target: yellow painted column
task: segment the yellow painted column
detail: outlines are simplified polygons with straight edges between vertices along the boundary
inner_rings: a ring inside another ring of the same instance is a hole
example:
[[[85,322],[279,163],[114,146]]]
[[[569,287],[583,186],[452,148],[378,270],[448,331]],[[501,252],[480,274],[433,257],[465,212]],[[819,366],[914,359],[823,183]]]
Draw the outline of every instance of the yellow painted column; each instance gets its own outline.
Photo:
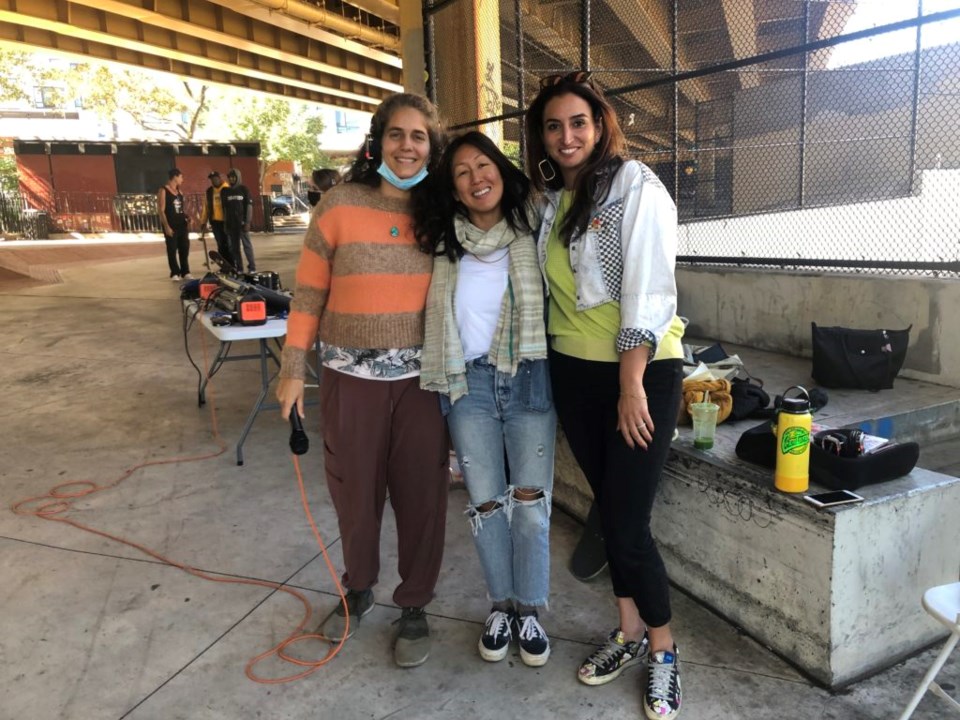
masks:
[[[450,126],[487,117],[494,117],[503,113],[502,76],[499,22],[499,0],[458,0],[435,14],[435,37],[437,101],[444,118]],[[501,122],[486,123],[478,128],[494,140],[498,145],[502,145],[503,129]]]
[[[425,94],[426,71],[424,49],[424,23],[421,0],[399,0],[401,47],[401,58],[403,62],[403,69],[402,73],[404,89],[408,92]]]

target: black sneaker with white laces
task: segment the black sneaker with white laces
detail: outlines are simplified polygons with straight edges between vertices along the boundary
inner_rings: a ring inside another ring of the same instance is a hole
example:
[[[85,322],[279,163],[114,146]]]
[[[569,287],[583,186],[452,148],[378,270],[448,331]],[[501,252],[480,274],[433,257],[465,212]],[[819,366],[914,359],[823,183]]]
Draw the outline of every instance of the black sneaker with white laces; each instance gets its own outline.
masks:
[[[479,652],[482,658],[489,662],[496,662],[502,660],[507,654],[512,637],[512,619],[510,613],[503,611],[494,608],[486,620],[483,633],[478,644]]]
[[[548,637],[539,622],[537,612],[533,611],[528,614],[515,614],[514,621],[520,648],[521,659],[525,665],[533,667],[543,666],[548,660],[550,653],[550,646]]]
[[[644,706],[646,717],[650,720],[672,720],[679,715],[682,697],[680,677],[679,660],[676,645],[672,651],[661,651],[650,654],[648,661],[648,672],[647,687],[644,696]]]
[[[581,665],[578,672],[578,679],[582,682],[589,685],[600,685],[605,684],[617,678],[626,668],[639,662],[647,653],[649,642],[646,632],[640,641],[627,641],[622,631],[618,628],[611,632],[606,643],[595,650]]]

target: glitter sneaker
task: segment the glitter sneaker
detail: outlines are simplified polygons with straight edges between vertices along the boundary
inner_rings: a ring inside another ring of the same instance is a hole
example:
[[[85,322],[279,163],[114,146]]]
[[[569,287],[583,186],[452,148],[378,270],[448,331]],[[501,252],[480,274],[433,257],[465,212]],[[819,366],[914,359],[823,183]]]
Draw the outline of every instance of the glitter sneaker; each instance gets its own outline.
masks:
[[[679,715],[682,697],[679,666],[679,659],[676,645],[672,651],[661,651],[650,654],[648,661],[648,673],[647,686],[644,698],[644,706],[646,717],[650,720],[672,720]]]
[[[646,655],[649,643],[646,632],[639,642],[626,640],[622,631],[618,628],[611,632],[606,643],[595,650],[581,665],[578,672],[578,679],[582,682],[589,685],[601,685],[616,679],[628,667],[638,662]]]

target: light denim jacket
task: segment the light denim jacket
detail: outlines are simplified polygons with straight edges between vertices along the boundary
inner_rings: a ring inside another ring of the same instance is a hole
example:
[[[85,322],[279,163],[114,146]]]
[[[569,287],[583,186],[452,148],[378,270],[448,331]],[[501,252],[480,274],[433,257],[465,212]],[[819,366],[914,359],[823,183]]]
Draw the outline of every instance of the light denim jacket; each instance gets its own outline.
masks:
[[[652,345],[650,359],[669,328],[677,311],[677,295],[674,270],[677,248],[677,215],[675,205],[668,192],[652,170],[640,162],[627,160],[612,178],[609,193],[601,206],[593,208],[585,233],[572,237],[569,249],[570,262],[576,279],[577,310],[581,312],[614,300],[620,303],[621,323],[616,343],[618,352],[625,352],[646,342]],[[538,252],[541,269],[545,278],[546,246],[556,215],[560,192],[548,190],[544,195],[543,219],[538,236]]]

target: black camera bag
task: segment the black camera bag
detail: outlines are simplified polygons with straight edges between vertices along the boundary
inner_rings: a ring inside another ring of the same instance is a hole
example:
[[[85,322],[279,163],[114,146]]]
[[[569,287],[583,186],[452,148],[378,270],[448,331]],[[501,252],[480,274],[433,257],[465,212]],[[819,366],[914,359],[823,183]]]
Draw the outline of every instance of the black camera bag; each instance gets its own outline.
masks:
[[[909,473],[915,466],[919,458],[919,445],[915,442],[896,443],[892,442],[869,453],[854,457],[840,457],[812,443],[810,449],[810,477],[811,481],[826,488],[836,490],[855,490],[861,487],[898,478]],[[740,459],[775,470],[776,460],[776,435],[771,421],[766,421],[749,429],[741,435],[736,447],[736,454]]]

